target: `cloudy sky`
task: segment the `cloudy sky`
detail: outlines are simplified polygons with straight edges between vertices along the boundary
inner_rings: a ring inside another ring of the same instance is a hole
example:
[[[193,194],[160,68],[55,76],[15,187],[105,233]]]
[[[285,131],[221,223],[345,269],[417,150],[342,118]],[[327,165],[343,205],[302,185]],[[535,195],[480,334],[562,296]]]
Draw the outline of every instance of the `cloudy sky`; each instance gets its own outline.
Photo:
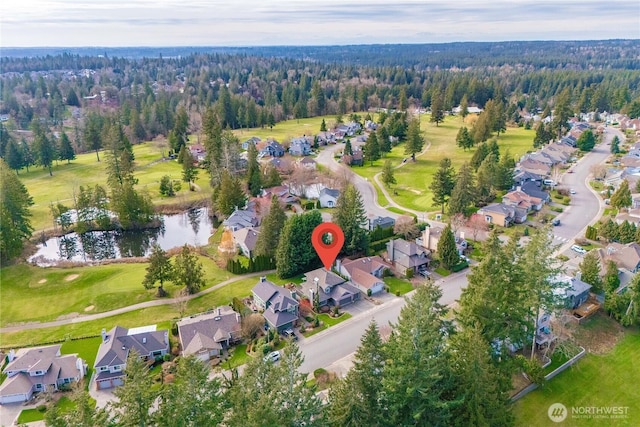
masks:
[[[464,41],[536,40],[572,40],[626,38],[640,39],[640,0],[634,0],[399,0],[227,0],[12,0],[3,8],[0,18],[0,46],[219,46],[402,43],[418,43]]]

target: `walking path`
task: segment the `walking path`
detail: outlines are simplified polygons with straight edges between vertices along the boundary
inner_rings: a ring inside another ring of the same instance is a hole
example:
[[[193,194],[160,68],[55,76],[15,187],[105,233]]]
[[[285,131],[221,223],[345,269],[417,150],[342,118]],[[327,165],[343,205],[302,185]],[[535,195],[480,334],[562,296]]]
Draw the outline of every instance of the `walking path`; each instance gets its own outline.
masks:
[[[60,326],[91,321],[105,318],[129,312],[151,307],[173,304],[197,298],[234,282],[244,279],[266,275],[275,272],[274,270],[260,272],[241,275],[232,278],[219,283],[211,287],[191,295],[173,298],[153,300],[99,313],[79,316],[74,318],[45,322],[33,322],[0,328],[0,333],[15,332],[25,330],[37,329]]]

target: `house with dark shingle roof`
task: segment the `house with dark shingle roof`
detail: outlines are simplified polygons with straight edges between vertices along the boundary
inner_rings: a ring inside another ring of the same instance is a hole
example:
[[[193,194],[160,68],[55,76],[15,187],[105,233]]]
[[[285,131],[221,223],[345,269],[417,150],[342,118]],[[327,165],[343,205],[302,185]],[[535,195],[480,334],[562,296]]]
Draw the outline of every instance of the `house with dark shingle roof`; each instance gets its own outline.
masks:
[[[184,318],[177,322],[178,331],[183,355],[193,355],[203,361],[207,361],[214,357],[221,355],[230,346],[241,340],[241,319],[239,314],[226,305],[225,307],[219,307],[210,312],[205,313]]]
[[[266,277],[261,277],[259,282],[252,288],[252,293],[255,305],[263,311],[263,315],[268,324],[279,332],[291,328],[298,319],[298,308],[299,304],[294,293],[283,287],[278,286],[266,279]]]
[[[430,260],[429,255],[429,251],[413,242],[409,242],[403,239],[391,239],[387,244],[387,261],[392,264],[397,272],[404,275],[409,268],[415,272],[426,268]]]
[[[233,240],[236,245],[247,258],[252,258],[255,249],[259,234],[259,231],[250,227],[248,227],[233,231]]]
[[[223,225],[232,231],[236,231],[244,228],[257,227],[259,224],[259,219],[257,213],[253,210],[237,209],[227,218],[227,219],[223,221]]]
[[[350,283],[340,276],[323,268],[304,273],[305,281],[300,284],[300,296],[304,295],[313,303],[315,298],[317,298],[319,307],[328,306],[336,306],[344,307],[360,299],[360,292],[357,287]]]
[[[393,228],[395,225],[395,221],[393,218],[389,217],[381,217],[377,216],[375,217],[370,219],[369,222],[369,230],[372,231],[377,227],[381,228],[382,229],[389,228]]]
[[[520,190],[524,193],[532,197],[538,198],[542,200],[543,202],[548,203],[552,200],[549,193],[541,189],[541,183],[536,181],[530,181],[525,183],[520,186]]]
[[[141,359],[153,359],[163,356],[169,352],[169,344],[168,331],[164,330],[156,331],[156,325],[129,329],[116,326],[109,331],[101,330],[102,341],[99,347],[94,366],[96,374],[95,380],[98,389],[104,389],[122,385],[125,374],[126,363],[131,351],[135,351]]]
[[[0,388],[0,404],[23,402],[30,400],[34,393],[45,391],[50,389],[56,391],[63,385],[79,381],[86,373],[86,366],[83,360],[74,354],[62,355],[60,351],[61,345],[20,349],[15,353],[12,349],[7,356],[8,362],[3,371],[7,376]]]

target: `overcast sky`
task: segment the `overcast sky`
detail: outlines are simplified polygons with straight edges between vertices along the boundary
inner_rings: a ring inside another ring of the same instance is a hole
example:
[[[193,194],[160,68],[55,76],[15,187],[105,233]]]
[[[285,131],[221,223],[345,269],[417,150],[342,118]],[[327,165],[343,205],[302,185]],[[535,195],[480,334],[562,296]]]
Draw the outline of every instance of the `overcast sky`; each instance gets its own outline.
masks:
[[[63,0],[15,0],[6,2],[0,14],[0,46],[222,46],[402,43],[419,43],[465,41],[539,40],[573,40],[627,38],[640,39],[640,0],[634,0],[420,0],[341,0]]]

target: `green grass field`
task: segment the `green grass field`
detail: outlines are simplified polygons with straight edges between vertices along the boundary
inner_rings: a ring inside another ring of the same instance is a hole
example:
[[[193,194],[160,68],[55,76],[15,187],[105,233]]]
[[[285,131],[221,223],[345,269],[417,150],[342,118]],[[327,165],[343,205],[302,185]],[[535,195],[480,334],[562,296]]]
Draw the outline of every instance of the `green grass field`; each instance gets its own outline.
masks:
[[[413,290],[413,284],[407,280],[395,277],[387,277],[383,279],[385,283],[389,288],[389,293],[395,295],[399,292],[400,295],[403,295]]]
[[[264,140],[270,138],[274,139],[281,143],[286,140],[305,135],[314,135],[320,132],[321,123],[324,118],[328,128],[331,122],[335,120],[335,116],[320,116],[311,118],[288,120],[277,123],[271,130],[267,127],[263,128],[255,128],[235,130],[233,132],[241,142],[255,136]],[[348,117],[344,115],[344,120],[348,122]]]
[[[533,391],[514,404],[514,411],[516,418],[516,425],[547,426],[555,425],[570,426],[635,426],[640,418],[640,369],[637,369],[637,362],[640,357],[640,331],[627,331],[624,338],[608,353],[604,355],[588,354],[575,365],[560,374],[547,383],[543,388]],[[572,419],[571,412],[573,407],[628,407],[628,419]],[[567,419],[559,425],[553,422],[547,417],[547,409],[554,403],[563,403],[570,413]]]
[[[23,264],[6,267],[0,270],[1,281],[0,286],[0,308],[2,312],[0,319],[0,325],[5,326],[11,323],[34,321],[50,321],[72,313],[89,314],[102,312],[154,299],[156,290],[145,290],[142,284],[147,263],[117,263],[104,265],[72,268],[40,268]],[[205,272],[206,288],[233,277],[231,273],[221,269],[208,258],[200,257]],[[164,287],[170,295],[178,294],[179,288],[168,282]]]
[[[325,313],[321,314],[318,315],[318,317],[323,323],[329,327],[334,326],[338,324],[351,318],[352,317],[350,313],[344,312],[337,318],[335,318]]]
[[[74,191],[78,190],[79,186],[94,186],[98,184],[106,187],[106,164],[103,151],[100,153],[101,161],[97,163],[96,154],[92,153],[78,154],[76,159],[69,164],[62,162],[53,165],[53,176],[49,176],[48,170],[38,167],[32,167],[28,173],[24,170],[20,172],[20,178],[33,198],[34,204],[31,209],[32,213],[32,224],[36,231],[53,228],[53,221],[50,211],[50,204],[59,202],[69,207],[73,206]],[[136,160],[135,176],[138,180],[137,189],[147,189],[155,205],[178,204],[183,204],[210,197],[211,193],[208,176],[204,170],[200,170],[199,179],[195,182],[201,190],[190,192],[185,184],[176,197],[164,198],[158,193],[161,176],[168,175],[173,179],[181,179],[181,165],[174,161],[161,161],[161,150],[152,142],[138,144],[133,147]]]

